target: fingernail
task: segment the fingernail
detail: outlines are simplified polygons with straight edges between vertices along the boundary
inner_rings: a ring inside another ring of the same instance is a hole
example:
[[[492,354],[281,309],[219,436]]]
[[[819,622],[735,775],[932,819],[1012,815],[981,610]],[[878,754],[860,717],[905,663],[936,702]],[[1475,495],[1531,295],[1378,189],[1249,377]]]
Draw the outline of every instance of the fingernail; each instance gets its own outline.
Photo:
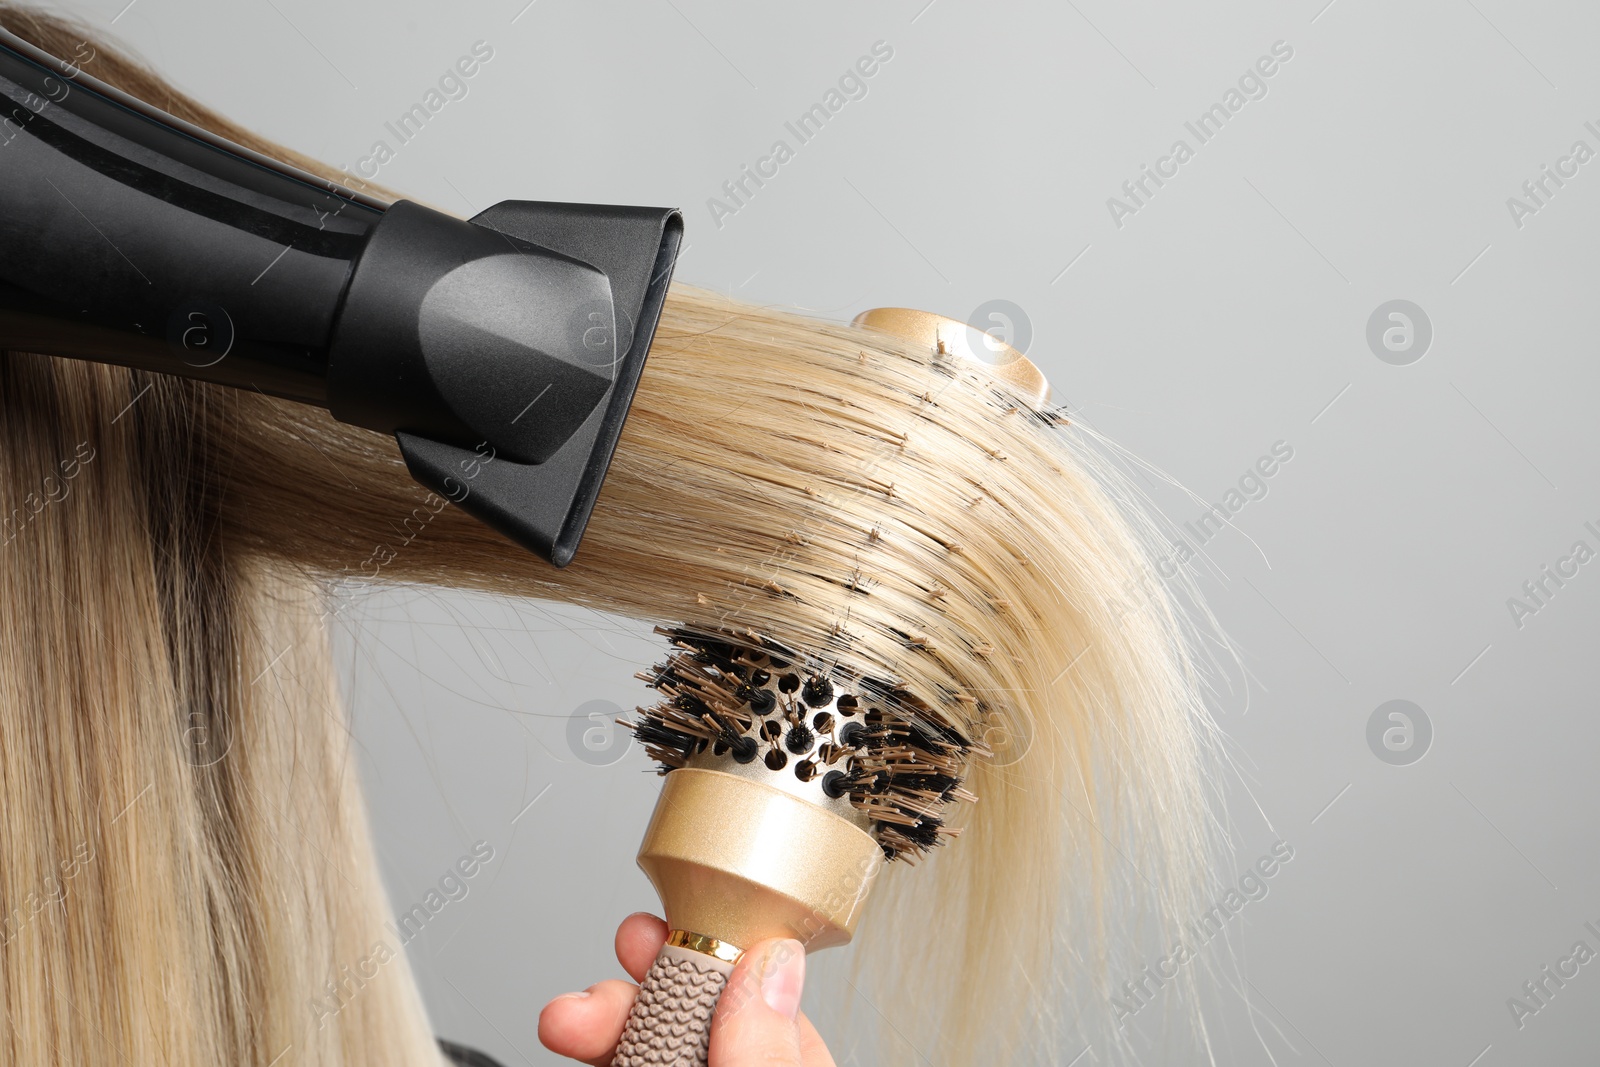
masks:
[[[770,947],[761,967],[761,996],[769,1007],[791,1020],[795,1018],[800,1004],[805,972],[805,952],[801,943],[793,939],[782,939]]]
[[[582,991],[565,993],[553,999],[584,999],[588,998],[592,995],[592,991],[587,989]]]

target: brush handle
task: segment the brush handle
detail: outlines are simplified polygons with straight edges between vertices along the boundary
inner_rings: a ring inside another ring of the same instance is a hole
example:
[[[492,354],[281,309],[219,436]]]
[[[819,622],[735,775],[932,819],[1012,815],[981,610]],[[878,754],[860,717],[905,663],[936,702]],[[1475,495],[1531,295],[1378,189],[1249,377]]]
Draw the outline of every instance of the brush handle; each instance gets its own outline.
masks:
[[[711,1025],[714,1009],[735,963],[702,952],[668,943],[663,948],[646,975],[623,1032],[611,1067],[706,1067]]]

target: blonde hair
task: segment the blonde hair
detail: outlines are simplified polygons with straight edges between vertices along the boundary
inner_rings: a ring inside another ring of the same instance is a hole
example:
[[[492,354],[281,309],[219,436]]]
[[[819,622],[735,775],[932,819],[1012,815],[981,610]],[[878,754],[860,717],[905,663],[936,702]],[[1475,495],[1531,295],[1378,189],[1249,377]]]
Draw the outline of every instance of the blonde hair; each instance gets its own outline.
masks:
[[[1102,975],[1122,891],[1132,888],[1171,924],[1184,920],[1208,837],[1203,773],[1210,733],[1182,616],[1147,547],[1155,529],[1091,439],[1059,417],[1033,413],[977,367],[878,334],[741,304],[675,285],[586,538],[570,568],[555,570],[414,484],[389,440],[288,401],[108,366],[8,352],[0,362],[0,488],[8,514],[26,513],[0,569],[7,671],[0,673],[0,897],[9,908],[55,876],[61,897],[20,928],[0,956],[1,1047],[14,1062],[268,1063],[291,1044],[300,1064],[429,1064],[438,1058],[404,953],[369,967],[388,909],[374,863],[324,638],[315,639],[320,588],[330,578],[436,584],[563,601],[668,624],[754,628],[845,669],[900,681],[998,754],[972,767],[964,835],[915,868],[893,863],[861,928],[903,1004],[888,1015],[938,1042],[936,1063],[994,1060],[1074,1022],[1052,977],[1087,963]],[[231,125],[101,44],[87,72],[241,144],[333,178],[346,178]],[[22,8],[0,7],[6,28],[61,56],[89,36],[69,23]],[[81,841],[94,853],[61,878]],[[911,1053],[890,1041],[880,1061]]]

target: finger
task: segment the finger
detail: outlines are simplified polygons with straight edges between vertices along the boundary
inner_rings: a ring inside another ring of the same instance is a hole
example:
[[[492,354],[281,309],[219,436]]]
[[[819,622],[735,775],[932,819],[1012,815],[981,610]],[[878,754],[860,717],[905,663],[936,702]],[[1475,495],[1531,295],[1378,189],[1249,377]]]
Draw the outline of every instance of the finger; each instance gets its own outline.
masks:
[[[636,984],[617,980],[607,980],[593,985],[583,992],[564,994],[550,1001],[540,1013],[538,1028],[539,1040],[552,1052],[599,1067],[609,1067],[628,1015],[638,992]]]
[[[747,951],[735,968],[718,1003],[712,1024],[709,1067],[803,1067],[798,1009],[804,979],[805,955],[803,946],[795,939],[775,939],[761,942]]]
[[[802,1064],[806,1067],[835,1067],[835,1062],[817,1030],[806,1015],[802,1011],[797,1017]]]
[[[619,927],[615,941],[615,949],[618,960],[628,974],[637,982],[642,982],[664,943],[668,930],[663,920],[645,912],[638,912],[627,917]]]

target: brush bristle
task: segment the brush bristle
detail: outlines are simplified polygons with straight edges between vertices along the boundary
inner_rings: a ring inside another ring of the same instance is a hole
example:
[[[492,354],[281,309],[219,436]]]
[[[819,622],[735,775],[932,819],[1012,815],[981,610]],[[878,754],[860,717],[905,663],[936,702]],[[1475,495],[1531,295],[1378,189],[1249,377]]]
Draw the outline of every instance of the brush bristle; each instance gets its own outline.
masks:
[[[638,709],[639,720],[627,724],[664,775],[705,755],[747,765],[762,757],[771,776],[792,775],[801,782],[818,781],[826,797],[846,798],[889,858],[912,861],[960,831],[945,824],[945,810],[950,803],[977,799],[961,785],[969,759],[989,752],[982,743],[969,738],[921,698],[888,680],[846,676],[815,663],[759,633],[657,628],[673,645],[668,660],[640,677],[663,695],[655,706]]]

